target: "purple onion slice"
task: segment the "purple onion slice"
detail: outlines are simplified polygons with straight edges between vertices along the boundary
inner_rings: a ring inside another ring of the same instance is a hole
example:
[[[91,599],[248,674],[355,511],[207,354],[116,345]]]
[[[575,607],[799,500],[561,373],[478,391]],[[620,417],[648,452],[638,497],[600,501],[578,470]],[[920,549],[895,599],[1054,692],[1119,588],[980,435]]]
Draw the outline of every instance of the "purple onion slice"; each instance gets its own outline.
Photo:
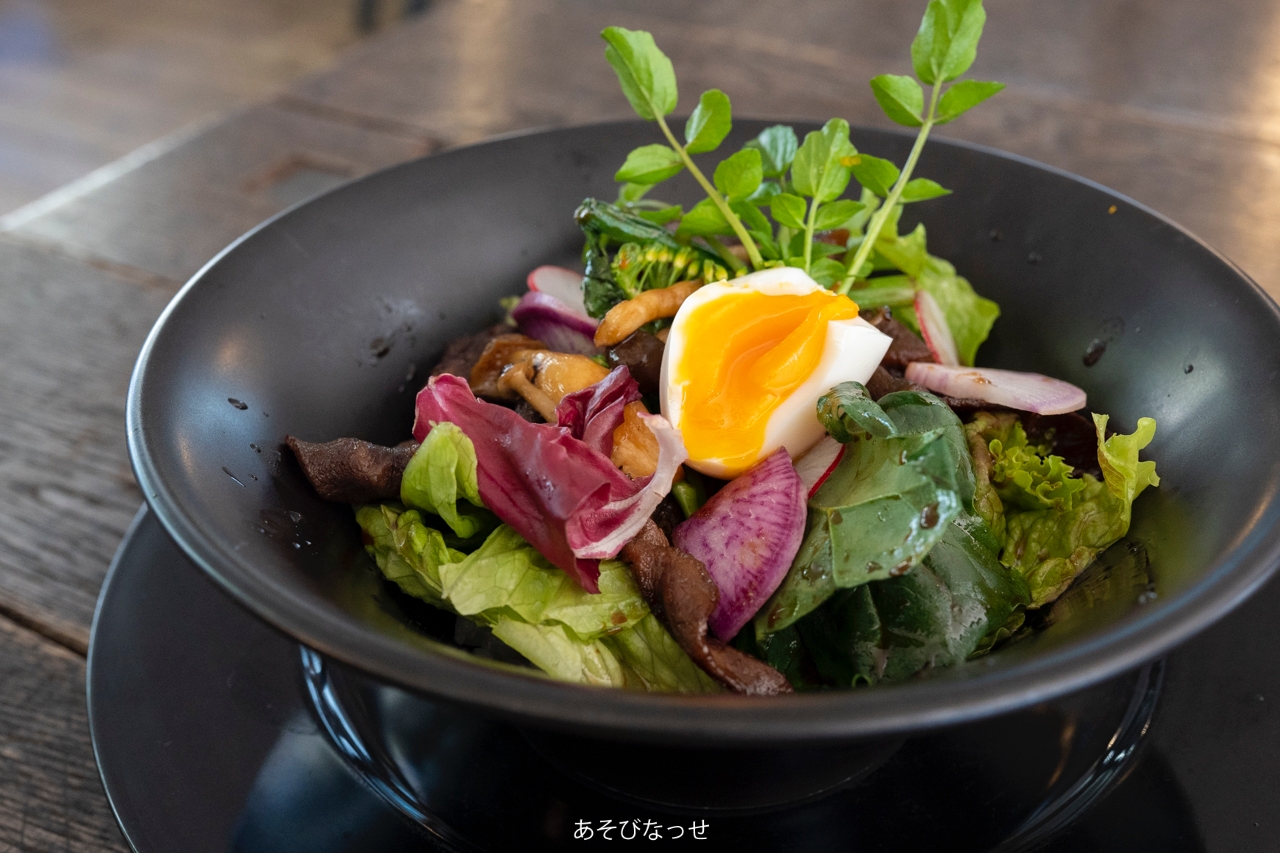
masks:
[[[1087,401],[1086,393],[1078,387],[1064,381],[1038,374],[996,369],[952,366],[922,362],[913,362],[907,366],[905,375],[907,380],[944,396],[979,400],[1003,407],[1045,415],[1063,414],[1084,408]]]

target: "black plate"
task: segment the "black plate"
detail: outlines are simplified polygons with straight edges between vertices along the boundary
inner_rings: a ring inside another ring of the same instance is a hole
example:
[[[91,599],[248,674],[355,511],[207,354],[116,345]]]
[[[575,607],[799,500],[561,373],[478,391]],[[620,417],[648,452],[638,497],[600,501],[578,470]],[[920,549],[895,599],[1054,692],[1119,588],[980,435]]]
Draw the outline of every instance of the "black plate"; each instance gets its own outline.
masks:
[[[666,829],[707,821],[707,850],[986,850],[1024,825],[1023,842],[1061,826],[1121,774],[1129,775],[1109,796],[1046,849],[1051,853],[1157,850],[1167,853],[1269,850],[1270,822],[1260,829],[1249,817],[1268,819],[1280,720],[1258,716],[1256,696],[1241,704],[1231,692],[1216,691],[1211,713],[1195,726],[1155,726],[1141,755],[1121,755],[1135,740],[1088,753],[1089,729],[1116,709],[1104,696],[1126,703],[1135,683],[1132,674],[1053,704],[910,741],[860,785],[804,806],[753,816],[679,814],[605,796],[557,770],[532,750],[519,730],[365,681],[347,682],[393,719],[383,732],[413,730],[412,749],[396,756],[437,834],[404,819],[353,775],[314,721],[298,645],[237,608],[183,556],[152,517],[142,514],[121,546],[100,598],[89,655],[89,717],[104,786],[127,838],[138,853],[324,853],[442,849],[439,834],[479,849],[577,849],[577,821],[652,820]],[[1187,717],[1234,648],[1256,650],[1238,658],[1240,667],[1264,668],[1273,633],[1258,617],[1280,603],[1280,586],[1273,584],[1255,606],[1181,652],[1170,662],[1162,716]],[[1236,782],[1207,790],[1198,783],[1209,764],[1219,764]],[[1201,789],[1194,800],[1180,786],[1188,778]],[[1239,691],[1260,687],[1234,678]]]
[[[1275,304],[1224,259],[1160,216],[1094,184],[1014,157],[956,143],[931,142],[920,168],[956,194],[911,208],[929,227],[931,250],[950,260],[1005,312],[981,355],[984,363],[1045,372],[1085,386],[1093,406],[1126,430],[1146,414],[1161,425],[1151,451],[1164,482],[1137,505],[1133,532],[1152,552],[1158,598],[1144,608],[1091,624],[1064,624],[1014,648],[924,680],[883,688],[761,700],[730,696],[681,698],[579,688],[489,664],[419,635],[385,594],[364,553],[348,510],[318,501],[279,446],[286,432],[315,440],[350,434],[391,444],[408,434],[414,390],[447,339],[496,319],[496,297],[520,290],[525,273],[539,263],[572,261],[582,242],[569,215],[583,195],[612,196],[612,173],[630,148],[655,140],[652,126],[636,122],[548,132],[498,141],[399,166],[334,191],[269,221],[214,260],[178,295],[147,341],[131,386],[128,410],[129,445],[138,479],[159,519],[196,563],[256,614],[328,655],[425,693],[549,726],[622,738],[750,744],[827,740],[918,731],[1025,706],[1099,681],[1167,651],[1235,606],[1268,576],[1280,555],[1280,454],[1280,319]],[[902,160],[911,140],[898,134],[861,130],[854,135],[860,149]],[[1082,356],[1099,337],[1112,339],[1100,361],[1086,368]],[[735,148],[764,124],[740,121],[726,149]],[[672,185],[675,201],[696,197],[688,181]]]

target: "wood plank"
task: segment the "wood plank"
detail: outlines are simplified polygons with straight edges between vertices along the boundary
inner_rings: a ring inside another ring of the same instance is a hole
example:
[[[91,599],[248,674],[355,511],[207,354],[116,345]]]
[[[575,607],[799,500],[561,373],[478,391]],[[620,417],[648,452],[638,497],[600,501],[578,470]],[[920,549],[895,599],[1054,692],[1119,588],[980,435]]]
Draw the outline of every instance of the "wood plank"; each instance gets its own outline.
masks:
[[[127,851],[125,844],[103,794],[90,745],[84,693],[85,665],[81,657],[0,617],[0,734],[0,851],[32,851]]]
[[[65,257],[0,239],[0,413],[0,610],[83,654],[98,590],[112,555],[142,498],[129,469],[124,440],[124,401],[133,362],[149,328],[171,296],[173,288],[138,285]]]
[[[309,193],[430,151],[435,143],[419,129],[406,136],[333,122],[321,117],[266,103],[238,112],[178,145],[82,195],[72,197],[47,212],[40,203],[0,220],[12,234],[56,245],[69,253],[135,267],[175,281],[184,281],[218,251],[248,229]]]
[[[272,93],[301,74],[325,66],[343,47],[357,39],[351,0],[135,0],[25,0],[0,6],[0,180],[0,213],[7,212],[162,135]]]
[[[825,3],[776,4],[733,16],[723,1],[701,4],[686,13],[687,4],[540,0],[505,9],[487,3],[444,0],[419,21],[352,51],[339,68],[295,85],[292,97],[350,115],[411,124],[456,145],[524,127],[578,123],[631,115],[601,54],[598,30],[610,23],[651,30],[676,64],[687,109],[693,93],[715,85],[731,94],[737,115],[822,118],[833,114],[876,127],[886,125],[866,83],[877,72],[907,72],[906,52],[919,10],[885,0],[868,5],[866,31],[831,19]],[[989,32],[973,74],[1013,81],[1008,91],[942,130],[943,135],[1002,148],[1098,180],[1176,219],[1236,260],[1274,295],[1280,295],[1280,263],[1269,239],[1280,219],[1272,188],[1280,184],[1280,124],[1255,118],[1254,106],[1232,96],[1205,95],[1246,69],[1269,80],[1276,62],[1249,30],[1270,14],[1263,5],[1235,0],[1239,18],[1201,27],[1208,41],[1193,50],[1209,64],[1204,75],[1190,72],[1174,46],[1184,45],[1202,15],[1180,0],[1174,6],[1188,6],[1187,25],[1171,23],[1178,15],[1143,3],[1087,4],[1073,13],[1064,2],[991,4]],[[1140,25],[1149,18],[1165,26],[1149,34]],[[1144,61],[1137,81],[1133,55]],[[1247,49],[1237,55],[1234,37]]]

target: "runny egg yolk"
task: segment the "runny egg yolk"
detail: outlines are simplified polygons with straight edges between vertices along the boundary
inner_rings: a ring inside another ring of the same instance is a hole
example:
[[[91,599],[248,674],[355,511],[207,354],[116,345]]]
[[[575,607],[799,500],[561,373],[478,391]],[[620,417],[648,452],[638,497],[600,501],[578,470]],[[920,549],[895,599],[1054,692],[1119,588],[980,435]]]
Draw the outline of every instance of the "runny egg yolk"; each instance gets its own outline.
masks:
[[[860,309],[851,299],[824,290],[805,294],[773,294],[746,292],[716,299],[697,307],[684,322],[703,358],[689,352],[682,366],[682,388],[681,434],[692,459],[718,457],[729,468],[742,469],[754,462],[764,441],[771,414],[814,372],[823,355],[829,322],[855,319]]]

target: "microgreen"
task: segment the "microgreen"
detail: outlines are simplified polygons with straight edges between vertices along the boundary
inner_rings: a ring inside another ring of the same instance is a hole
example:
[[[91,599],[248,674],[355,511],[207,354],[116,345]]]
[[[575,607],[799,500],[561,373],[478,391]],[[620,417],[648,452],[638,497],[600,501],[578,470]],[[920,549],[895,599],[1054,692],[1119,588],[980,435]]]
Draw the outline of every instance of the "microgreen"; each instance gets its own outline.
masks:
[[[897,224],[903,205],[946,196],[950,191],[931,179],[912,176],[932,127],[951,121],[1004,88],[1002,83],[958,79],[972,66],[987,15],[980,0],[930,0],[910,50],[914,76],[882,74],[869,81],[872,93],[886,115],[897,124],[918,129],[916,139],[903,166],[856,150],[846,121],[835,117],[800,140],[792,127],[773,125],[719,162],[708,178],[690,156],[717,151],[733,128],[731,99],[719,89],[704,91],[684,127],[684,141],[678,140],[665,118],[677,109],[678,91],[673,66],[648,33],[611,26],[603,31],[606,58],[616,72],[623,92],[639,116],[657,123],[666,141],[633,149],[615,176],[622,183],[618,203],[625,211],[657,224],[679,221],[674,240],[711,253],[735,273],[783,264],[801,266],[817,281],[846,295],[861,278],[858,302],[879,297],[908,311],[912,289],[942,290],[936,282],[949,265],[925,253],[922,232],[900,237]],[[687,210],[644,197],[651,188],[687,169],[708,196]],[[966,312],[981,316],[971,337],[984,336],[994,309],[977,310]],[[731,236],[740,240],[750,264],[746,264],[720,241]],[[854,178],[862,188],[859,200],[841,198]],[[958,299],[940,301],[945,310],[961,311]],[[845,245],[832,245],[833,235],[848,233]],[[948,316],[948,322],[964,325],[966,318]],[[969,298],[964,286],[951,289]]]

